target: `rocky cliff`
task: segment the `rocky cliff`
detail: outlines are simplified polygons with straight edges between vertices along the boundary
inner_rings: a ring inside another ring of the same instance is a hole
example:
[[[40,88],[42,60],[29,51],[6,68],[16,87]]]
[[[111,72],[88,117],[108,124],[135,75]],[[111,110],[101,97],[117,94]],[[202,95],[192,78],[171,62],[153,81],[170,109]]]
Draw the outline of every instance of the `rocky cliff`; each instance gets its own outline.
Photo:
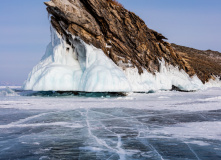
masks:
[[[148,92],[158,90],[166,90],[175,89],[189,91],[201,89],[211,85],[221,86],[220,81],[214,76],[220,76],[220,54],[216,52],[216,57],[207,55],[215,55],[215,52],[208,51],[206,52],[183,47],[168,43],[163,35],[147,27],[143,21],[133,13],[125,9],[116,0],[52,0],[46,3],[52,26],[51,31],[51,40],[42,59],[32,70],[24,84],[23,88],[27,90],[46,91],[72,91],[95,92]],[[205,85],[202,85],[211,79],[215,80]]]
[[[160,61],[163,58],[167,63],[180,68],[187,72],[191,76],[195,74],[194,69],[180,55],[175,52],[170,43],[164,41],[165,37],[161,34],[147,27],[143,20],[133,13],[127,10],[120,5],[111,0],[52,0],[46,3],[48,13],[51,14],[51,23],[60,35],[65,39],[67,43],[72,44],[73,39],[72,35],[80,37],[85,42],[103,50],[104,53],[116,64],[121,67],[137,67],[140,74],[143,73],[143,69],[154,74],[157,71],[159,71]],[[123,63],[123,66],[119,65]]]

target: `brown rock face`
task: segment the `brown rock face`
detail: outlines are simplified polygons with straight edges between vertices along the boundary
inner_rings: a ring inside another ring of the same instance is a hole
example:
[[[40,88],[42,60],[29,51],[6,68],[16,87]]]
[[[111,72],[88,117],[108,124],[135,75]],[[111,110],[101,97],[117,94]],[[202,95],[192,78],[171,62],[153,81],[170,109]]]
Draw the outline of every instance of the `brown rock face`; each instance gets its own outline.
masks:
[[[78,36],[85,42],[103,50],[106,55],[118,65],[122,62],[128,67],[137,67],[139,72],[142,73],[144,69],[154,74],[157,71],[159,71],[160,60],[164,59],[166,63],[175,66],[177,66],[187,72],[191,76],[197,73],[187,59],[183,58],[180,54],[176,53],[169,43],[164,41],[165,37],[161,34],[148,28],[144,22],[136,15],[110,0],[53,0],[44,3],[47,5],[47,11],[52,15],[51,19],[51,23],[60,35],[70,44],[73,40],[71,35]],[[204,77],[198,76],[202,81],[206,81]]]
[[[207,50],[205,51],[199,50],[192,48],[187,47],[174,44],[171,44],[171,45],[180,56],[186,61],[187,61],[194,70],[197,75],[204,83],[208,81],[209,79],[213,79],[215,77],[213,76],[221,77],[221,53],[220,53],[216,51]]]

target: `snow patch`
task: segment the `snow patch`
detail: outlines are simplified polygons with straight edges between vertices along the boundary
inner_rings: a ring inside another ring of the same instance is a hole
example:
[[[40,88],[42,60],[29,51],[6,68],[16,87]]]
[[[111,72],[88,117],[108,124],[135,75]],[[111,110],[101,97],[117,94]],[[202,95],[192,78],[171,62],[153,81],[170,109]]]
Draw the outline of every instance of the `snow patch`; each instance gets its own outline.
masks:
[[[221,122],[217,121],[219,122],[194,122],[186,124],[185,123],[170,127],[165,127],[158,130],[156,130],[152,131],[156,134],[160,134],[171,135],[176,138],[181,139],[191,139],[191,137],[194,137],[200,139],[206,139],[221,140],[221,132],[219,129],[221,126]]]

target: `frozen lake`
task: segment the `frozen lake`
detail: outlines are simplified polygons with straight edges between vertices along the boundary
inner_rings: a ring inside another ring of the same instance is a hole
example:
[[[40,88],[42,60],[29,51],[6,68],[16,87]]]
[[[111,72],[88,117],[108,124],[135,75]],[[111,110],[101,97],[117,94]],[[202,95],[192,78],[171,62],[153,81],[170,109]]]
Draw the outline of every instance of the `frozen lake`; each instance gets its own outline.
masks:
[[[107,95],[92,97],[96,95],[83,95],[79,96],[67,95],[59,95],[51,92],[41,93],[24,92],[14,87],[8,88],[0,87],[0,160],[12,159],[33,160],[64,159],[95,160],[142,160],[153,160],[164,159],[183,160],[208,159],[212,160],[221,159],[221,88],[212,88],[207,90],[189,93],[173,91],[163,91],[155,93],[145,94],[134,93],[124,97]]]

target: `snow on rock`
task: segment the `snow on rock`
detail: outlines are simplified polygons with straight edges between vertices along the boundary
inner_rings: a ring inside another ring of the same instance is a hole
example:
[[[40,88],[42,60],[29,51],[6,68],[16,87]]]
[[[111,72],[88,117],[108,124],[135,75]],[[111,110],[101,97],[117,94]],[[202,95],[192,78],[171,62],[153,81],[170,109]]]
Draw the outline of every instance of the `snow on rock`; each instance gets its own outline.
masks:
[[[130,85],[124,73],[108,58],[104,54],[102,50],[96,48],[91,45],[86,44],[82,41],[76,38],[74,43],[75,49],[73,50],[72,46],[68,45],[60,36],[60,35],[55,32],[52,27],[52,42],[48,46],[45,54],[39,64],[35,66],[30,74],[24,84],[23,89],[27,90],[42,91],[56,90],[59,91],[76,91],[99,92],[127,92],[131,91]]]
[[[171,90],[173,85],[180,89],[189,91],[192,90],[204,89],[208,86],[213,86],[212,81],[206,86],[199,80],[197,76],[190,78],[186,72],[175,67],[167,64],[162,59],[161,64],[160,71],[155,73],[155,76],[144,69],[144,73],[140,75],[138,72],[137,68],[131,68],[131,67],[123,69],[119,67],[105,55],[101,49],[98,49],[91,45],[87,44],[77,37],[73,37],[73,47],[66,43],[56,31],[52,27],[52,41],[47,47],[46,52],[39,64],[35,66],[22,87],[26,90],[43,91],[75,91],[98,92],[129,92],[133,91],[140,92],[145,92],[159,90]],[[216,84],[220,84],[218,81]]]
[[[205,85],[207,86],[205,87],[221,87],[221,82],[219,77],[214,77],[214,79],[210,79]]]
[[[152,91],[161,90],[171,90],[173,85],[179,88],[179,89],[188,91],[197,90],[205,88],[205,87],[201,81],[199,80],[197,76],[190,78],[188,74],[184,71],[183,70],[179,70],[178,67],[174,67],[170,65],[166,65],[163,59],[161,62],[160,72],[156,72],[155,75],[152,74],[148,72],[144,69],[144,73],[140,75],[135,67],[134,69],[129,68],[125,70],[125,73],[132,87],[132,90],[140,92],[141,91],[147,91],[154,90]]]

